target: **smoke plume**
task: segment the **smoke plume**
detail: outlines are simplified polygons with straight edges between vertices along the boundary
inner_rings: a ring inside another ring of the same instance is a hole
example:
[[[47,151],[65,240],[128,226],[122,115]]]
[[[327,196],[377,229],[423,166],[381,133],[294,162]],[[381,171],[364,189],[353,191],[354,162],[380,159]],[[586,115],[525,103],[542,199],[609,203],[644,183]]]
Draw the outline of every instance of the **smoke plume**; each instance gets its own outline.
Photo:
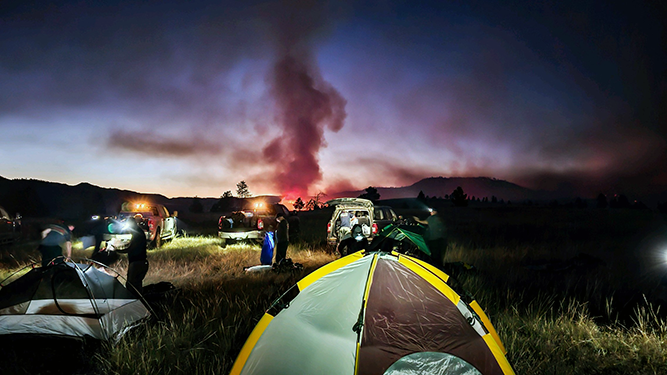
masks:
[[[323,8],[318,8],[313,4],[306,6],[291,7],[287,14],[278,12],[272,16],[272,23],[277,50],[276,59],[269,74],[268,81],[275,106],[275,121],[280,130],[280,134],[263,148],[264,160],[274,167],[273,181],[282,195],[289,199],[307,195],[310,185],[322,179],[322,172],[319,165],[318,153],[321,148],[326,146],[324,134],[325,129],[337,132],[343,127],[346,116],[345,106],[346,101],[335,88],[323,79],[314,65],[309,43],[322,29],[323,22],[318,21],[326,19]]]

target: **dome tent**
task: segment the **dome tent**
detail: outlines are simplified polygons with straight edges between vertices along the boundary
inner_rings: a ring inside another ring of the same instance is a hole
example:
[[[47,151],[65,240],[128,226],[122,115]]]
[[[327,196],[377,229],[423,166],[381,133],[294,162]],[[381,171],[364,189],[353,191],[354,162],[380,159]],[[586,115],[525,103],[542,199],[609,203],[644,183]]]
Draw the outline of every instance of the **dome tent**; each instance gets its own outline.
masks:
[[[360,251],[324,266],[301,280],[272,305],[256,326],[240,352],[230,374],[316,374],[324,372],[339,374],[515,374],[504,356],[505,350],[489,320],[476,302],[466,303],[447,283],[448,275],[421,261],[398,253],[365,252]]]
[[[0,287],[0,335],[21,334],[33,334],[76,337],[87,336],[102,340],[116,339],[151,314],[145,304],[123,286],[116,278],[90,265],[69,262],[34,268],[14,281],[5,285],[5,280]]]

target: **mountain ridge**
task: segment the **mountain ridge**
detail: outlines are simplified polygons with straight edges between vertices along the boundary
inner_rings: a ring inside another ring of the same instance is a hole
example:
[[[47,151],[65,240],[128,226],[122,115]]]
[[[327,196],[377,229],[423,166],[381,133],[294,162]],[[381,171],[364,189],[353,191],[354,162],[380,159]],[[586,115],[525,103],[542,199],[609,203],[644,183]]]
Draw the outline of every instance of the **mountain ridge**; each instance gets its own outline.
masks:
[[[528,200],[540,200],[553,199],[551,194],[548,192],[526,188],[508,181],[489,177],[441,177],[430,177],[419,180],[411,185],[400,187],[373,187],[377,189],[381,199],[415,198],[422,191],[426,196],[437,197],[443,197],[452,193],[459,185],[470,198],[474,197],[479,198],[496,196],[498,199],[519,201]],[[351,190],[331,194],[332,198],[347,196],[358,196],[366,192],[364,190]]]

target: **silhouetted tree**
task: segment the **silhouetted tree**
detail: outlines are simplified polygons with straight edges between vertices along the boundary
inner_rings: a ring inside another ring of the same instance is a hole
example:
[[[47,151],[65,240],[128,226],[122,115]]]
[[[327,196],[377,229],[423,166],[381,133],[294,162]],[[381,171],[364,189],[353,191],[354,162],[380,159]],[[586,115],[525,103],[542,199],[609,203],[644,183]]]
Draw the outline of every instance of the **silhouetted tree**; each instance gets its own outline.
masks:
[[[618,196],[617,205],[618,203],[618,208],[630,208],[631,206],[628,198],[624,194],[620,194],[622,195]]]
[[[417,200],[418,200],[422,202],[423,202],[427,199],[426,198],[423,192],[423,191],[420,190],[419,195],[418,193]]]
[[[236,209],[237,203],[240,199],[232,196],[224,196],[224,193],[219,200],[211,207],[210,212],[227,212]]]
[[[193,213],[202,213],[203,211],[203,206],[199,197],[194,197],[190,206],[189,207],[189,211]]]
[[[377,189],[371,186],[370,186],[364,190],[367,192],[357,197],[360,198],[367,199],[375,203],[377,201],[380,199],[380,195],[377,191]]]
[[[298,197],[293,204],[294,209],[299,211],[303,209],[305,206],[305,204],[301,198],[302,197]]]
[[[248,188],[248,184],[243,180],[236,184],[237,188],[237,196],[241,198],[247,198],[251,196],[251,194]]]
[[[597,205],[596,203],[597,208],[606,208],[608,205],[607,197],[604,194],[600,193],[596,199]]]
[[[318,192],[317,194],[306,203],[305,208],[308,210],[319,210],[325,204],[321,200],[326,194],[322,192]]]
[[[498,201],[497,197],[494,195],[492,195],[491,199],[491,203],[497,203]]]
[[[233,197],[231,190],[226,190],[228,191],[225,191],[221,197],[222,198],[229,198]]]
[[[319,205],[316,203],[315,199],[313,199],[311,198],[306,204],[305,206],[306,210],[316,210],[320,209]]]
[[[468,203],[467,198],[467,194],[465,194],[463,190],[459,185],[451,194],[451,199],[454,205],[455,206],[459,207],[463,207],[467,206]]]

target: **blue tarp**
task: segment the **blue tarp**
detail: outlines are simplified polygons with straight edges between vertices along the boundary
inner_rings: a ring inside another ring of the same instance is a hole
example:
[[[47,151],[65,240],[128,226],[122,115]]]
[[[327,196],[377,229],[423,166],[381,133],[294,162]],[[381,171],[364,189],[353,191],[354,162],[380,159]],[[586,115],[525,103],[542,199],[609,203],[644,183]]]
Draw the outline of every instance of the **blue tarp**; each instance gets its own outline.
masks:
[[[264,242],[263,243],[260,258],[260,263],[263,265],[271,265],[273,260],[273,255],[275,244],[274,233],[269,231],[268,230],[265,234]]]

